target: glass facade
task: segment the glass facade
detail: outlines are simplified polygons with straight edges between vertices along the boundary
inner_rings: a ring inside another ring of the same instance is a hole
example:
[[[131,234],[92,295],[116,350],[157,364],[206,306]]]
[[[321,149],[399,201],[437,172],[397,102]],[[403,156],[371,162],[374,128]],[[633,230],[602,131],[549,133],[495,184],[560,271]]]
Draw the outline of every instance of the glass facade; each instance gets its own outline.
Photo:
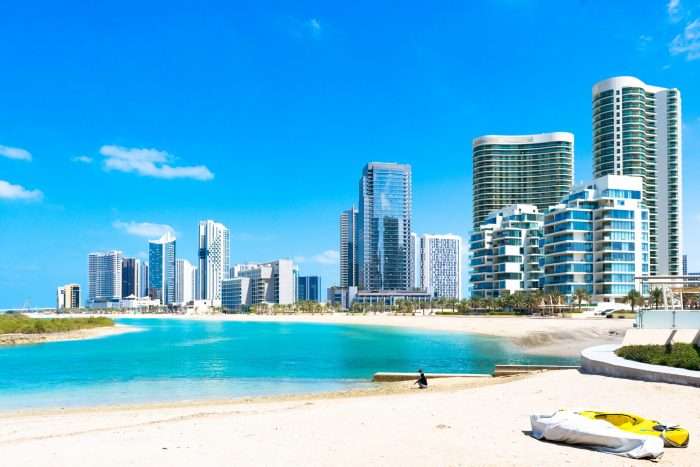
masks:
[[[498,297],[506,293],[514,293],[518,291],[532,291],[540,288],[544,258],[542,254],[543,238],[542,232],[543,216],[535,205],[512,205],[492,213],[470,237],[470,265],[471,269],[470,282],[472,291],[471,296],[477,298]]]
[[[545,260],[543,285],[545,292],[557,292],[570,298],[577,289],[584,289],[597,301],[618,301],[631,290],[639,289],[634,278],[649,273],[648,236],[648,211],[640,200],[643,187],[642,179],[638,177],[611,176],[597,179],[591,184],[577,189],[559,204],[550,208],[544,217],[544,248]],[[573,223],[569,219],[579,219]]]
[[[153,299],[157,299],[161,300],[161,304],[167,305],[176,303],[176,238],[167,232],[161,239],[149,242],[149,296]]]
[[[298,281],[297,290],[297,300],[302,301],[311,301],[320,302],[321,298],[321,280],[320,276],[299,276],[297,280]]]
[[[411,166],[392,163],[370,163],[364,169],[360,184],[358,221],[359,281],[360,288],[367,290],[406,290],[410,288],[410,245],[411,223]]]
[[[681,122],[680,94],[678,90],[650,86],[633,77],[616,77],[597,83],[593,89],[593,138],[594,172],[596,177],[612,174],[638,176],[643,179],[642,199],[649,210],[650,264],[650,274],[675,275],[682,273],[682,259],[681,148],[680,144]]]
[[[506,206],[517,204],[527,204],[537,206],[541,213],[550,206],[558,203],[571,189],[573,177],[574,138],[571,133],[550,133],[538,135],[512,136],[484,136],[475,139],[473,143],[473,224],[476,231],[489,214]]]

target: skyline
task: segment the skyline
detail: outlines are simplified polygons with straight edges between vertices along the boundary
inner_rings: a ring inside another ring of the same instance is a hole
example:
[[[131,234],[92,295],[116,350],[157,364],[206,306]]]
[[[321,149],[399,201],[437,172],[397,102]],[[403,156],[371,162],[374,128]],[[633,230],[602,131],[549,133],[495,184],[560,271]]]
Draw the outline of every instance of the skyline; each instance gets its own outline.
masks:
[[[338,215],[354,203],[360,170],[370,160],[395,161],[413,166],[413,231],[419,234],[452,232],[465,238],[471,229],[471,139],[484,134],[524,134],[566,130],[575,134],[575,182],[591,180],[591,87],[610,76],[633,75],[652,85],[680,88],[684,102],[684,171],[691,176],[700,168],[694,155],[700,153],[700,96],[698,46],[688,35],[700,14],[697,3],[683,2],[675,17],[659,1],[652,16],[629,8],[630,2],[598,8],[593,4],[568,5],[551,12],[549,6],[502,1],[489,5],[469,5],[438,11],[378,9],[368,18],[362,5],[348,13],[305,3],[271,16],[262,6],[237,16],[224,5],[220,19],[177,8],[152,30],[141,25],[98,22],[105,12],[93,9],[78,18],[62,16],[47,6],[46,18],[14,5],[1,6],[0,23],[10,39],[0,46],[10,71],[0,76],[0,102],[11,111],[0,114],[0,234],[0,244],[17,246],[0,250],[0,308],[22,306],[29,297],[33,306],[51,306],[57,285],[77,281],[87,290],[87,253],[115,249],[144,260],[147,243],[171,227],[178,237],[178,257],[196,262],[196,221],[213,218],[231,229],[231,263],[289,258],[298,260],[301,275],[320,275],[327,286],[337,284]],[[157,37],[190,15],[202,37]],[[685,205],[686,239],[698,234],[700,214],[690,201]],[[56,14],[65,40],[59,50],[46,41]],[[700,249],[687,241],[690,272],[700,269]],[[80,44],[96,25],[102,29],[95,44]],[[576,25],[593,24],[593,15],[604,33],[576,29]],[[688,182],[684,194],[686,200],[697,198],[700,190]],[[492,32],[487,25],[498,20],[501,28]],[[549,25],[532,35],[533,26]],[[606,47],[620,53],[600,54]],[[567,60],[551,59],[567,52]],[[508,65],[492,63],[495,56]],[[45,73],[51,80],[35,81]],[[232,41],[214,45],[222,37]]]

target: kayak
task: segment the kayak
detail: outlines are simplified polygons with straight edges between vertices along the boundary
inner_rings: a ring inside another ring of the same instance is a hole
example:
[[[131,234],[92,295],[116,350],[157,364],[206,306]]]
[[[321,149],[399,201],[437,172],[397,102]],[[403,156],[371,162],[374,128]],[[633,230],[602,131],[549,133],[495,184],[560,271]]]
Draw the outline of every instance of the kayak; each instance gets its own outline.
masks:
[[[684,428],[677,426],[666,426],[659,422],[628,413],[618,413],[587,411],[582,411],[577,413],[592,420],[603,420],[608,422],[621,430],[634,434],[661,437],[664,441],[664,445],[672,447],[687,447],[689,442],[689,432]]]

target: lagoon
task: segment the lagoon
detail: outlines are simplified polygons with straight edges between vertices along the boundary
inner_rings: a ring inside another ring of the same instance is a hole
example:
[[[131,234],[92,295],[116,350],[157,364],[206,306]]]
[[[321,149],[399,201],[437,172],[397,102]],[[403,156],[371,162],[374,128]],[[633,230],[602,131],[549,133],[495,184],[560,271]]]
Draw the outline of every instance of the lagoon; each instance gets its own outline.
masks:
[[[377,326],[300,323],[206,321],[180,319],[119,319],[119,323],[137,326],[143,331],[97,339],[0,348],[0,410],[71,407],[235,398],[239,397],[307,393],[366,387],[376,371],[415,371],[418,367],[430,372],[491,373],[495,364],[577,364],[578,358],[531,355],[522,352],[506,339],[454,332],[441,332]]]

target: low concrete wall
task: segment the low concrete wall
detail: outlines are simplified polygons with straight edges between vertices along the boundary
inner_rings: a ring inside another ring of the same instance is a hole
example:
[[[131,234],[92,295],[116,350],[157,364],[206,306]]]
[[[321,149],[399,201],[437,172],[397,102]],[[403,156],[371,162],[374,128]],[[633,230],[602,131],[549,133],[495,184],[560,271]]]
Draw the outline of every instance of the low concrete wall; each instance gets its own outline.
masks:
[[[377,382],[387,382],[410,381],[417,380],[419,376],[418,373],[387,372],[379,372],[374,374],[372,381]],[[491,375],[487,374],[474,374],[452,373],[424,373],[428,379],[437,378],[491,378]]]
[[[509,376],[541,371],[550,371],[561,370],[580,369],[580,366],[543,365],[495,365],[493,376],[497,377],[500,376]]]
[[[668,383],[700,387],[700,371],[695,371],[637,362],[618,357],[615,352],[621,345],[602,345],[583,350],[581,354],[581,371],[585,373],[637,380]]]

